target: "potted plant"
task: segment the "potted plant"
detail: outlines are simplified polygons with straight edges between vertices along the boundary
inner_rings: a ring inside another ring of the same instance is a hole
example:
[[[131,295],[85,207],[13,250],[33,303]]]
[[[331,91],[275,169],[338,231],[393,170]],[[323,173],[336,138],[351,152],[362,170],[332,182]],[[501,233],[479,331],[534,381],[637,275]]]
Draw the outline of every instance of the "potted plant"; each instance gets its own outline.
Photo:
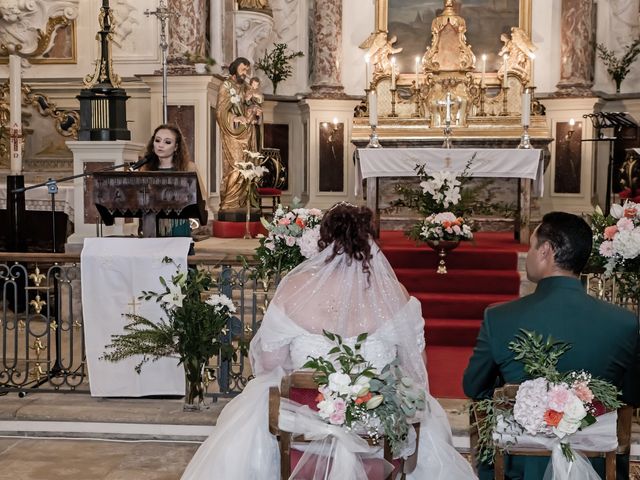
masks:
[[[620,93],[620,88],[622,82],[629,72],[631,66],[640,52],[640,37],[625,47],[624,52],[621,58],[617,57],[612,50],[607,49],[604,44],[597,44],[596,49],[598,56],[603,62],[606,67],[609,74],[615,82],[616,86],[616,93]]]
[[[165,290],[161,292],[142,291],[138,299],[159,302],[166,316],[155,322],[136,314],[123,314],[129,322],[124,328],[125,334],[113,335],[110,344],[105,347],[107,351],[102,358],[114,362],[133,356],[142,356],[135,369],[139,374],[144,363],[168,356],[177,358],[184,368],[186,381],[185,410],[198,410],[203,401],[206,388],[204,382],[204,370],[210,358],[218,354],[223,359],[233,359],[236,355],[231,341],[232,335],[237,335],[242,330],[240,320],[231,315],[237,311],[232,301],[224,295],[210,292],[216,286],[210,272],[190,267],[186,272],[178,270],[169,281],[160,276],[160,281]],[[246,343],[240,338],[240,351],[246,354]],[[163,263],[173,263],[172,259],[165,257]]]
[[[196,54],[189,52],[185,52],[184,56],[187,62],[193,64],[196,72],[200,74],[206,73],[207,70],[211,71],[211,67],[212,67],[217,63],[214,59],[208,56],[200,54]]]
[[[273,94],[276,94],[278,84],[291,76],[293,71],[290,61],[294,58],[304,56],[303,51],[292,52],[287,50],[287,45],[283,43],[276,43],[272,51],[266,51],[263,57],[255,63],[256,68],[263,71],[272,83],[273,87]]]

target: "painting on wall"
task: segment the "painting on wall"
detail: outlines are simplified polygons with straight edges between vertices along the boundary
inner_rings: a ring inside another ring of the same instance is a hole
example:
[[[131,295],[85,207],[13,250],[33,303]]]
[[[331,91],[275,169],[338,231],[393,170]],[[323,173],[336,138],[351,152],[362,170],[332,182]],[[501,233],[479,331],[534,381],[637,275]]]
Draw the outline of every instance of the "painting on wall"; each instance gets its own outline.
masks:
[[[487,55],[487,72],[496,72],[500,66],[498,54],[502,47],[501,34],[509,34],[511,27],[519,27],[529,32],[530,16],[524,14],[530,11],[530,0],[454,0],[454,7],[457,14],[465,19],[467,27],[466,39],[478,59],[483,54]],[[444,2],[440,0],[388,0],[388,38],[398,37],[394,47],[402,47],[403,51],[396,55],[402,72],[409,72],[415,63],[415,58],[423,56],[431,42],[431,26],[433,19],[443,11]]]
[[[554,174],[554,188],[553,190],[555,194],[580,194],[581,174],[582,160],[581,156],[582,142],[582,122],[576,122],[573,126],[566,122],[556,122],[556,129],[555,165]]]

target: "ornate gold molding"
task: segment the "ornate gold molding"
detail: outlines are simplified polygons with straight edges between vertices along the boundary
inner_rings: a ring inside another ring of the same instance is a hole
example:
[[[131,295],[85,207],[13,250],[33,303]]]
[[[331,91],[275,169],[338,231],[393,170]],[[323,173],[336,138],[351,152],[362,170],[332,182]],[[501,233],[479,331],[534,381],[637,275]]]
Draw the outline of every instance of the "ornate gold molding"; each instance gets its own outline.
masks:
[[[61,110],[44,94],[33,91],[29,85],[23,83],[22,91],[24,103],[32,106],[37,110],[40,115],[54,119],[56,129],[60,135],[77,139],[78,135],[78,130],[80,122],[78,112],[74,110]]]
[[[45,64],[76,63],[77,58],[75,21],[71,20],[64,16],[57,16],[49,19],[44,31],[38,30],[37,34],[38,38],[36,48],[31,52],[23,52],[23,45],[16,45],[16,53],[22,57],[29,58],[30,62],[36,64]],[[51,47],[51,43],[54,38],[54,34],[60,29],[67,27],[71,28],[72,56],[69,58],[60,59],[58,58],[43,58],[42,55]],[[0,55],[4,57],[8,56],[10,52],[8,48],[5,44],[0,44]],[[0,63],[5,65],[8,61],[7,58],[1,58]]]

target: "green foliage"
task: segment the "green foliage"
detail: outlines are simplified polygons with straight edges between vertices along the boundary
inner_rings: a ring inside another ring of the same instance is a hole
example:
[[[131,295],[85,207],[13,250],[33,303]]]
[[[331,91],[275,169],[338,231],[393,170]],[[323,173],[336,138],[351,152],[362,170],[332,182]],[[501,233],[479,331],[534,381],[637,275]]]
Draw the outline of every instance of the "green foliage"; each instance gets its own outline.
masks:
[[[606,48],[604,44],[596,44],[596,49],[598,57],[602,60],[607,69],[607,71],[616,83],[618,90],[620,82],[628,75],[631,66],[640,52],[640,37],[625,47],[624,52],[621,58],[617,57],[613,51]]]
[[[509,349],[515,353],[514,359],[523,363],[525,372],[532,378],[543,377],[552,382],[557,382],[562,379],[562,375],[557,372],[557,363],[562,355],[573,347],[568,343],[553,340],[549,335],[546,339],[540,334],[522,329],[520,329],[521,334],[516,335],[515,339],[509,343]]]
[[[236,355],[232,345],[229,330],[238,330],[237,325],[240,321],[229,314],[236,309],[228,298],[221,296],[212,296],[203,301],[203,294],[216,286],[210,272],[190,267],[187,272],[177,272],[168,283],[162,276],[159,281],[166,290],[160,293],[144,290],[138,298],[142,300],[159,302],[166,318],[162,318],[156,323],[136,314],[123,314],[129,322],[124,328],[125,333],[112,336],[111,343],[106,346],[107,352],[101,357],[106,360],[115,362],[136,355],[142,355],[142,359],[135,369],[139,373],[146,362],[173,355],[179,357],[179,364],[183,364],[188,376],[198,375],[193,370],[204,364],[213,356],[219,354],[225,359],[235,359]],[[211,300],[224,297],[226,303],[221,304]],[[162,261],[173,263],[171,259],[166,258]]]
[[[217,63],[215,59],[205,55],[189,52],[185,52],[184,57],[187,62],[193,64],[199,63],[203,63],[209,66],[213,66]]]
[[[303,51],[291,52],[287,52],[287,45],[283,43],[276,43],[273,50],[265,52],[264,56],[255,63],[256,68],[263,71],[273,84],[273,93],[276,94],[278,84],[291,76],[293,71],[290,61],[295,58],[304,56]]]

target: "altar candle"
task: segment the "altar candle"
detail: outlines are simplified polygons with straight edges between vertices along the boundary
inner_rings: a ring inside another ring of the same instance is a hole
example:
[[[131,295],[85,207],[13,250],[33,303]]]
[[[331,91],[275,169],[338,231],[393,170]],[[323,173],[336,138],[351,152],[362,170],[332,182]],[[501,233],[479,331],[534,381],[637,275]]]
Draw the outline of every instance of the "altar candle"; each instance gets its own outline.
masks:
[[[485,79],[486,65],[487,55],[483,53],[482,58],[481,77],[481,79],[480,86],[483,87],[485,86]]]
[[[377,126],[378,121],[377,110],[377,99],[375,90],[369,91],[369,122],[370,126]]]
[[[508,88],[508,64],[507,66],[508,55],[504,53],[503,58],[503,68],[504,72],[503,81],[503,88]]]
[[[368,54],[366,54],[365,57],[365,89],[368,89],[369,87],[369,64],[370,58]]]
[[[530,104],[531,98],[530,93],[528,89],[526,89],[522,96],[522,126],[530,126],[530,110],[531,106]]]
[[[391,57],[391,89],[394,90],[396,89],[396,73],[395,69],[396,65],[396,61],[395,57]]]
[[[419,85],[419,69],[420,57],[418,56],[416,56],[415,61],[415,67],[416,85],[416,89]]]
[[[333,120],[334,129],[337,129],[338,124],[338,120],[337,117],[334,117]]]
[[[530,78],[530,86],[535,86],[534,81],[534,66],[535,54],[531,53],[530,56],[531,67]]]

